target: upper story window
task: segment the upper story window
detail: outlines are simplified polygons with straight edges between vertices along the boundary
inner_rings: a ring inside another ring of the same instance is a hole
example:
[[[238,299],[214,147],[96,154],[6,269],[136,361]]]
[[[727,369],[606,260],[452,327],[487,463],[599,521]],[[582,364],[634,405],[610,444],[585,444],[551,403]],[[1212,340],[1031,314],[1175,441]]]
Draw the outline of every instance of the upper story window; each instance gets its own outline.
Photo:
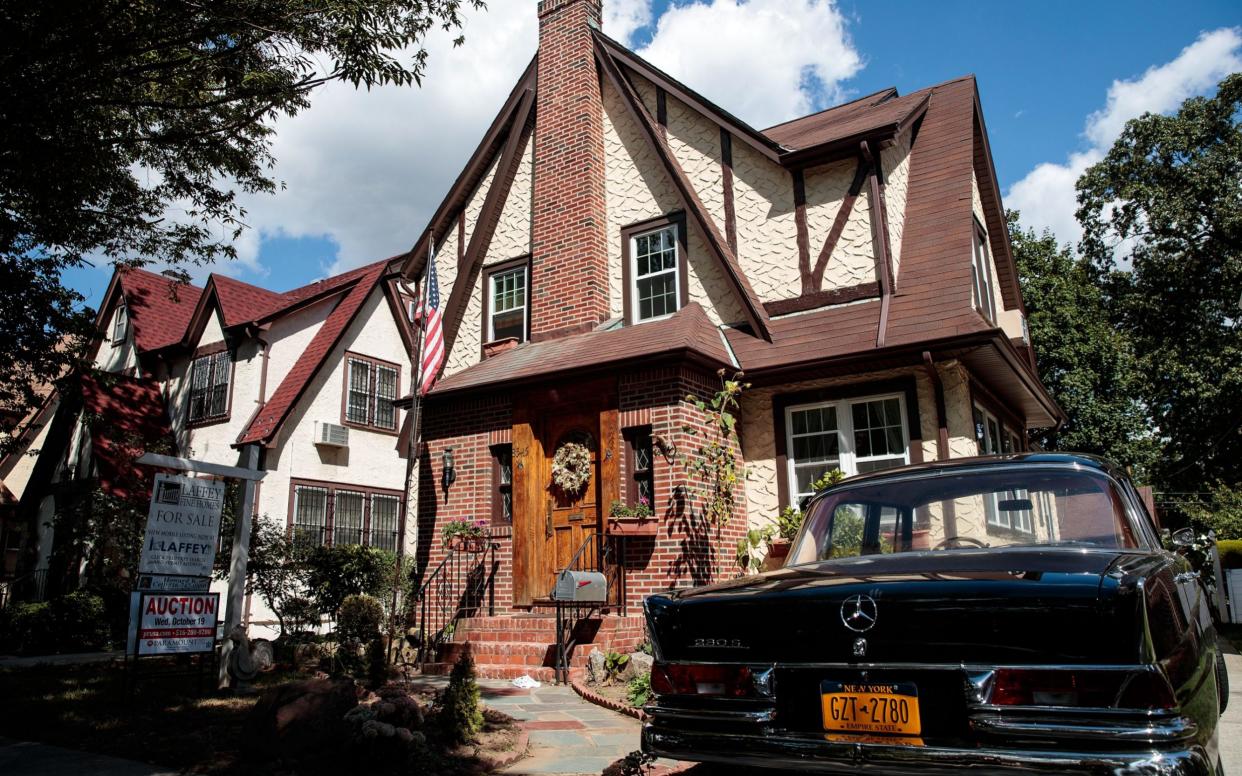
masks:
[[[490,271],[487,277],[487,314],[485,322],[484,341],[491,342],[512,337],[520,341],[527,340],[528,302],[528,272],[526,259],[521,259],[516,263],[507,263]]]
[[[625,300],[626,318],[629,324],[664,318],[676,313],[686,302],[685,220],[680,213],[629,226],[621,231],[624,244]]]
[[[126,305],[122,302],[115,308],[112,330],[111,342],[115,345],[122,343],[126,338],[128,333],[128,318]]]
[[[973,232],[972,259],[972,298],[975,308],[991,322],[995,322],[996,316],[993,277],[991,270],[991,260],[988,244],[988,237],[982,226],[975,220]]]
[[[838,467],[846,476],[905,465],[909,461],[905,398],[898,394],[789,406],[785,412],[788,490],[793,504],[798,505],[814,493],[812,484],[826,473]]]
[[[188,419],[190,423],[200,423],[227,419],[229,413],[232,366],[231,356],[228,350],[223,349],[215,352],[196,356],[191,362],[188,376],[190,381]]]
[[[396,410],[392,402],[397,398],[399,375],[399,365],[355,354],[347,354],[346,385],[343,424],[392,431],[396,429]]]

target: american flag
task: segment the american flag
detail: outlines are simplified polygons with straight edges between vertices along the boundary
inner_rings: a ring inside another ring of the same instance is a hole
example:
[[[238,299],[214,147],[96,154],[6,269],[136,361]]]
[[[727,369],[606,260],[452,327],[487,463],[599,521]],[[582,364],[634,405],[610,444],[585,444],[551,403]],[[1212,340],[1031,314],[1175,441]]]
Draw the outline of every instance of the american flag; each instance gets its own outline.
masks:
[[[441,315],[439,310],[440,296],[434,260],[429,260],[426,295],[423,308],[419,312],[419,318],[423,321],[424,335],[420,368],[420,394],[425,395],[433,387],[445,357],[445,348]]]

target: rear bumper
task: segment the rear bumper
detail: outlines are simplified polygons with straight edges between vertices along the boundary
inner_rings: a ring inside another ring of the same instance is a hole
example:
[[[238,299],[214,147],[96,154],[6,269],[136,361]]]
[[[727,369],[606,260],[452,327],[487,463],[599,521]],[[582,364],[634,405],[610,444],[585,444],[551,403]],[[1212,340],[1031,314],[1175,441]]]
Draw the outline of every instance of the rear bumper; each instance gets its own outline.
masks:
[[[643,727],[642,750],[665,758],[772,768],[787,768],[824,773],[854,774],[861,773],[922,775],[959,772],[963,769],[992,774],[1044,774],[1061,773],[1106,774],[1116,776],[1208,776],[1217,773],[1213,759],[1202,746],[1190,745],[1169,750],[1110,752],[1076,752],[1069,748],[1051,751],[1001,748],[980,749],[898,746],[875,744],[832,742],[814,738],[675,731],[648,723]]]

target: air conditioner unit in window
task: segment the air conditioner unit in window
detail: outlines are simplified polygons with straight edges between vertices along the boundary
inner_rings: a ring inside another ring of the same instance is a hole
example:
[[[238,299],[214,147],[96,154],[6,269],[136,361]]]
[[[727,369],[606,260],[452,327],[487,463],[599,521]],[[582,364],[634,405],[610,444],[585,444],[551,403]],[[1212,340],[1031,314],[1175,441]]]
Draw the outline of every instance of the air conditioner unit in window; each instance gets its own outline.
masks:
[[[341,425],[330,423],[318,423],[315,444],[321,446],[344,448],[349,447],[349,429]]]

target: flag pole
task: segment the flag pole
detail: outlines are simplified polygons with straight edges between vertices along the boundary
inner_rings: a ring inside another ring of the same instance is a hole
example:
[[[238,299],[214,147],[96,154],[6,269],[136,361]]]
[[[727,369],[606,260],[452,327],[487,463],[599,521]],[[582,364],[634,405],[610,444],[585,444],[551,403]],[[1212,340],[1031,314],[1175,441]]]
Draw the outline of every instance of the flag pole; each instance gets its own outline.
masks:
[[[412,401],[410,409],[410,436],[407,453],[407,465],[405,485],[406,503],[406,520],[412,515],[417,519],[418,492],[411,494],[410,490],[414,479],[414,474],[420,463],[421,436],[422,372],[422,353],[426,336],[426,316],[425,309],[428,287],[427,281],[430,264],[434,259],[434,231],[428,229],[428,265],[424,268],[423,281],[419,286],[416,297],[415,308],[418,314],[417,331],[412,357],[412,372],[415,378],[412,384]],[[404,554],[404,530],[402,540],[402,557]]]

